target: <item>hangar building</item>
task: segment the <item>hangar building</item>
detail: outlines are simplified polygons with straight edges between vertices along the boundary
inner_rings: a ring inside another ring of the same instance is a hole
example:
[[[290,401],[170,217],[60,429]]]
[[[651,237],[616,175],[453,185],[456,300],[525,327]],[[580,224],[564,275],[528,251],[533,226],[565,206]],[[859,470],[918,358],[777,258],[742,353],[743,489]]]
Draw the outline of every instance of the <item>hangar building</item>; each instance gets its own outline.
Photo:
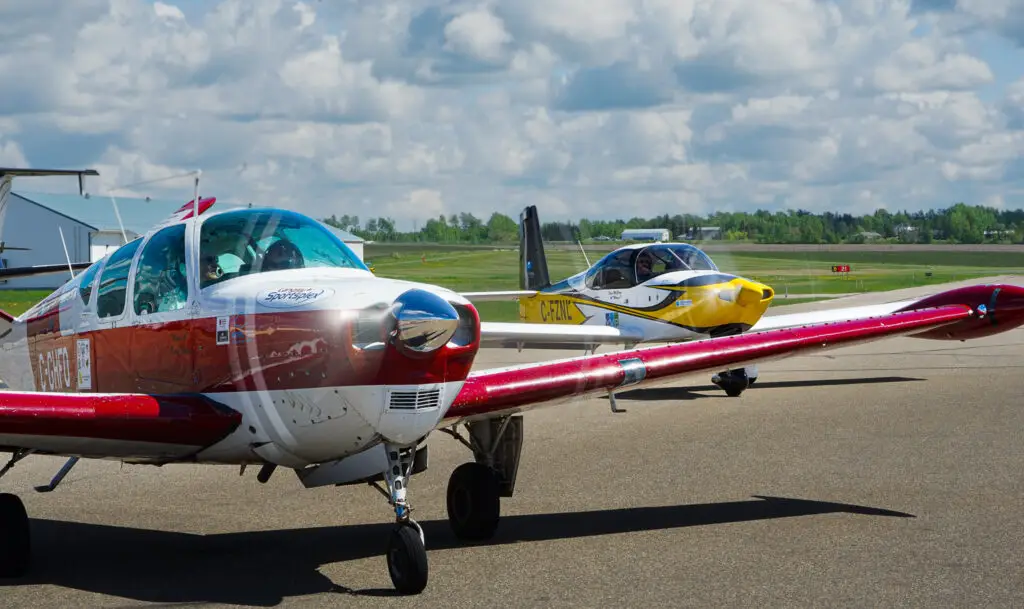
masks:
[[[670,238],[670,230],[663,228],[658,228],[654,229],[626,229],[621,232],[621,240],[628,241],[668,241]]]
[[[117,209],[121,219],[120,224],[110,197],[100,195],[84,198],[76,194],[63,194],[11,192],[1,238],[4,247],[30,248],[26,250],[3,249],[0,253],[0,263],[5,267],[17,267],[47,264],[65,264],[67,260],[61,238],[62,233],[71,262],[97,261],[124,243],[121,224],[129,241],[144,233],[179,209],[186,201],[116,197]],[[69,279],[69,274],[55,273],[44,275],[0,281],[0,289],[55,289]],[[327,226],[341,239],[362,259],[363,253],[363,240],[353,234]]]

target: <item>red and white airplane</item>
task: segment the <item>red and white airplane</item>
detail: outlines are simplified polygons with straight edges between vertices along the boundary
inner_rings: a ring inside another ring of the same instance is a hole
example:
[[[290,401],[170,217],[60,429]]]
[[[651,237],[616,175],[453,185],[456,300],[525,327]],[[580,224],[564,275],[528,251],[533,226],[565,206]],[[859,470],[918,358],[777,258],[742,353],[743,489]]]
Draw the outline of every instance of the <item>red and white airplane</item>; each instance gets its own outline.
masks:
[[[464,539],[487,539],[498,527],[501,498],[513,495],[524,433],[523,411],[581,396],[670,381],[684,374],[711,372],[897,336],[958,340],[992,335],[1024,324],[1024,289],[1008,285],[983,285],[948,291],[866,317],[796,325],[747,334],[570,358],[498,369],[470,371],[487,329],[468,298],[441,287],[375,277],[358,257],[320,223],[293,211],[253,208],[212,211],[213,198],[189,202],[170,219],[92,265],[22,315],[0,318],[0,375],[10,388],[0,392],[0,450],[12,453],[0,476],[32,454],[65,456],[70,459],[41,491],[52,491],[80,458],[117,460],[138,465],[175,463],[257,465],[262,483],[280,466],[294,471],[305,487],[371,483],[381,490],[393,508],[396,523],[387,548],[387,563],[393,584],[402,593],[419,593],[427,584],[428,568],[423,531],[409,515],[409,479],[427,466],[426,440],[435,430],[448,433],[470,448],[473,459],[453,470],[447,490],[447,514],[454,533]],[[20,577],[30,566],[30,527],[24,506],[16,495],[0,494],[0,577]],[[38,273],[38,269],[7,269],[8,276]]]

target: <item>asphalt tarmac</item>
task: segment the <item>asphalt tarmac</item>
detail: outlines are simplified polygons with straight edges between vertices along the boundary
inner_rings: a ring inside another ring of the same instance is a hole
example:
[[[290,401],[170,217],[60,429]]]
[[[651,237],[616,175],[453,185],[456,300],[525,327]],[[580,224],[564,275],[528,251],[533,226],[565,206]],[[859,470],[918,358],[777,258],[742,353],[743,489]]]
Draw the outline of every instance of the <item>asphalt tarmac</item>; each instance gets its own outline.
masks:
[[[409,485],[414,514],[426,530],[431,573],[427,591],[415,598],[393,597],[383,552],[392,514],[383,497],[367,487],[304,490],[291,472],[281,470],[263,486],[252,467],[240,478],[237,468],[194,466],[147,467],[82,461],[54,493],[38,494],[31,487],[47,483],[62,461],[35,456],[22,462],[0,484],[4,491],[21,493],[33,520],[35,574],[23,582],[0,581],[0,607],[276,606],[297,607],[684,607],[823,606],[1004,607],[1024,605],[1024,379],[1024,331],[1018,331],[967,343],[896,339],[761,365],[759,382],[739,398],[728,398],[703,375],[662,387],[620,393],[621,414],[612,414],[606,398],[593,398],[526,414],[526,437],[515,497],[503,500],[503,519],[495,540],[474,546],[461,545],[448,530],[444,502],[446,478],[470,453],[444,434],[430,438],[430,468]],[[480,357],[480,367],[574,355],[561,352],[489,351]],[[778,308],[782,312],[904,298],[905,291]]]

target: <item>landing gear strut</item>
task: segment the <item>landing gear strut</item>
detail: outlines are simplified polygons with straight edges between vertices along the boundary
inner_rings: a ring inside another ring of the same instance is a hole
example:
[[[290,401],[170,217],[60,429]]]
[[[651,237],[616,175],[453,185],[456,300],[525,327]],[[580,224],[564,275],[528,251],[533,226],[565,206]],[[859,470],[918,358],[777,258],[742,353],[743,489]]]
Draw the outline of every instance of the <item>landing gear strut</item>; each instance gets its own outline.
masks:
[[[462,464],[450,476],[447,492],[447,511],[450,525],[457,538],[469,541],[479,541],[489,539],[493,536],[499,523],[501,497],[509,497],[513,495],[523,440],[523,416],[508,416],[500,418],[467,423],[468,440],[453,427],[441,430],[458,440],[472,451],[475,461]]]
[[[415,446],[405,447],[387,444],[385,448],[388,460],[388,467],[385,472],[389,501],[394,507],[396,518],[396,527],[389,538],[386,555],[390,577],[397,591],[403,594],[418,594],[426,587],[429,571],[422,528],[410,516],[411,510],[406,500],[406,485],[411,476],[415,455]]]
[[[757,378],[758,373],[756,366],[748,366],[748,367],[725,371],[714,375],[711,380],[716,385],[723,389],[728,396],[733,397],[737,397],[748,388],[753,385]]]

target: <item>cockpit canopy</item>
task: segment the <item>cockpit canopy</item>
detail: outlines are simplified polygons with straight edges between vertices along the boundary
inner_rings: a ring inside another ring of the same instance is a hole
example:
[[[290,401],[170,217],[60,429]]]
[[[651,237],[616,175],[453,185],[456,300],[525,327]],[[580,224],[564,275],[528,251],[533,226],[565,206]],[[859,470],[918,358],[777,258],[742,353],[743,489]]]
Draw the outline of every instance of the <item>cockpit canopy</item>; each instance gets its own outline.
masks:
[[[336,236],[320,224],[302,214],[281,210],[245,209],[223,213],[207,218],[200,228],[200,289],[239,276],[277,270],[323,267],[368,270],[363,262]]]
[[[586,286],[592,289],[622,289],[632,287],[664,273],[679,271],[718,271],[717,265],[707,255],[695,246],[677,243],[657,244],[642,248],[621,249],[610,253],[597,262],[586,274]]]

